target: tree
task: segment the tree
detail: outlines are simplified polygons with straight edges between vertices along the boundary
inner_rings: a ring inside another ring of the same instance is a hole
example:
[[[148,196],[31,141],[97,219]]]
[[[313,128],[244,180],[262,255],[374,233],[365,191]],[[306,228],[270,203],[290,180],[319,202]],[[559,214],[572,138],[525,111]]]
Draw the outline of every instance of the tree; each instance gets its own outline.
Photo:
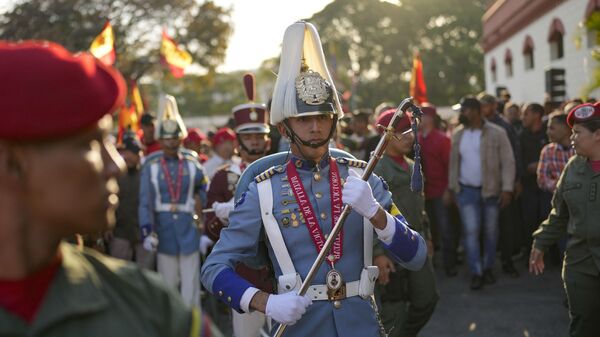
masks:
[[[94,0],[26,0],[18,3],[10,10],[0,16],[0,39],[11,40],[36,39],[44,39],[58,42],[73,52],[87,50],[92,40],[101,30],[105,20],[110,20],[113,25],[115,33],[117,58],[117,66],[126,78],[137,78],[157,70],[158,65],[161,30],[165,27],[169,29],[172,36],[192,54],[194,63],[206,69],[209,74],[213,74],[216,67],[223,62],[229,37],[232,31],[230,20],[230,10],[217,6],[211,0],[200,4],[195,0]]]
[[[461,95],[482,91],[483,83],[483,55],[478,43],[482,28],[480,21],[484,11],[483,0],[404,0],[398,5],[382,1],[362,0],[336,0],[308,20],[319,28],[329,66],[340,91],[350,90],[353,80],[358,80],[355,91],[354,99],[357,107],[374,107],[384,101],[399,102],[403,97],[407,96],[414,49],[419,49],[423,62],[429,98],[433,103],[444,105],[454,103]]]
[[[600,47],[598,47],[600,44],[600,11],[594,11],[586,21],[584,26],[587,31],[594,35],[596,40],[594,42],[595,46],[592,51],[591,55],[596,62],[596,64],[591,82],[586,85],[583,90],[582,95],[586,97],[590,95],[596,89],[600,88]]]

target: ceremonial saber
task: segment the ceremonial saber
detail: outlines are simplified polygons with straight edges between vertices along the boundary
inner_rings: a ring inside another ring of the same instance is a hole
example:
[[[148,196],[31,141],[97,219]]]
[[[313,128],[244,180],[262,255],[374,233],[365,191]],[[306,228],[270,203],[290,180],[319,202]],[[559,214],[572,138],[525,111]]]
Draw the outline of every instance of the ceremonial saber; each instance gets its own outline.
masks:
[[[385,127],[384,134],[380,140],[368,163],[366,168],[363,173],[362,180],[367,181],[371,175],[377,164],[384,152],[391,138],[396,137],[395,133],[395,129],[406,111],[411,107],[414,116],[413,121],[420,119],[421,114],[420,109],[413,104],[413,98],[410,97],[403,100],[397,108],[388,126]],[[335,239],[341,230],[346,219],[352,210],[350,206],[346,204],[343,209],[335,225],[332,229],[330,234],[325,242],[323,247],[319,253],[317,258],[312,265],[307,275],[300,288],[298,295],[303,296],[305,295],[316,274],[329,252]],[[274,335],[276,337],[281,337],[288,325],[284,324],[280,324]],[[412,130],[402,133],[404,134],[411,132]]]

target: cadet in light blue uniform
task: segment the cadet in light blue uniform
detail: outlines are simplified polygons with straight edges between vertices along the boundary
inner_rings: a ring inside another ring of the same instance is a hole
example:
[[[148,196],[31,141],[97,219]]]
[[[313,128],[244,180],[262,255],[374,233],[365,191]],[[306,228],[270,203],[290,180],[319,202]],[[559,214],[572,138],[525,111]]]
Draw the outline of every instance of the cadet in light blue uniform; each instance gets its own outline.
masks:
[[[206,200],[206,179],[196,154],[180,147],[186,131],[177,111],[175,99],[168,95],[163,101],[162,118],[158,118],[157,135],[163,149],[146,158],[142,170],[140,186],[139,221],[141,228],[144,248],[148,250],[158,250],[157,259],[157,270],[169,285],[180,289],[184,301],[189,305],[199,306],[199,263],[200,259],[199,250],[200,234],[192,216],[201,211],[201,205],[196,202],[197,195],[203,204]]]
[[[221,236],[202,268],[202,282],[213,294],[239,312],[259,310],[275,321],[290,325],[284,336],[379,336],[380,329],[371,300],[378,269],[372,265],[373,230],[394,258],[408,269],[416,270],[422,267],[426,257],[426,246],[422,237],[411,229],[391,201],[391,196],[382,180],[373,175],[366,183],[357,176],[366,166],[365,162],[343,158],[332,160],[327,147],[341,112],[338,99],[322,55],[302,55],[302,51],[320,51],[320,39],[313,25],[303,22],[298,22],[289,27],[285,34],[278,81],[275,86],[270,119],[291,142],[291,155],[288,164],[274,167],[257,176],[248,189],[237,201],[228,226],[221,231]],[[346,220],[339,246],[334,244],[330,258],[320,268],[305,297],[298,296],[297,292],[318,254],[318,247],[331,231],[334,217],[343,203],[352,206],[353,210]],[[274,268],[278,294],[267,294],[255,288],[233,270],[238,262],[249,263],[261,257],[260,245],[266,245],[269,259]]]

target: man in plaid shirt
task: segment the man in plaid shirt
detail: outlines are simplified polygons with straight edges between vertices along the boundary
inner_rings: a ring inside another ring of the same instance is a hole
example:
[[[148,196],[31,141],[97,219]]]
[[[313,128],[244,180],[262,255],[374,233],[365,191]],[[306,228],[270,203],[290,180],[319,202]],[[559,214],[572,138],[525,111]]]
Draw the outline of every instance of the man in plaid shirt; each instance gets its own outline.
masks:
[[[545,192],[549,204],[556,187],[557,182],[563,169],[570,157],[574,155],[574,150],[571,146],[570,139],[571,132],[566,122],[566,114],[559,112],[550,115],[547,131],[550,143],[545,145],[540,153],[540,157],[537,168],[537,183],[541,190]]]

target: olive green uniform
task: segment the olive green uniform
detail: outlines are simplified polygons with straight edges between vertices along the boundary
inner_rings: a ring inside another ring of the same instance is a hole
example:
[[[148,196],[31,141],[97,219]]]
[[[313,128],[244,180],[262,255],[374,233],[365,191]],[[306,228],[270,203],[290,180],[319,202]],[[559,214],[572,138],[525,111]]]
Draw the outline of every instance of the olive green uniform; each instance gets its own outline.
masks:
[[[575,155],[566,165],[559,180],[552,202],[553,209],[548,217],[533,234],[534,241],[533,246],[539,250],[546,251],[555,242],[567,233],[568,239],[563,268],[563,279],[569,303],[570,319],[570,336],[585,337],[600,336],[600,200],[598,196],[600,185],[600,173],[595,173],[591,168],[586,158]]]
[[[42,336],[47,337],[90,336],[144,336],[198,336],[200,327],[198,311],[186,307],[177,293],[162,283],[158,274],[142,270],[127,262],[107,257],[91,250],[81,250],[72,244],[62,243],[60,247],[62,262],[33,321],[29,324],[1,307],[0,310],[0,336]],[[213,336],[219,336],[218,330]]]
[[[384,286],[377,284],[376,291],[381,301],[381,314],[383,323],[390,337],[409,336],[416,336],[421,329],[429,320],[433,313],[439,297],[435,283],[435,276],[430,258],[420,271],[409,271],[395,263],[396,273],[390,273],[390,282]],[[375,169],[375,173],[381,176],[387,183],[392,194],[393,201],[412,228],[420,233],[426,240],[430,240],[429,222],[425,212],[424,201],[424,196],[422,192],[411,192],[410,183],[413,166],[413,162],[406,157],[410,170],[406,170],[385,154]],[[375,257],[386,253],[382,247],[376,244],[374,253]]]

